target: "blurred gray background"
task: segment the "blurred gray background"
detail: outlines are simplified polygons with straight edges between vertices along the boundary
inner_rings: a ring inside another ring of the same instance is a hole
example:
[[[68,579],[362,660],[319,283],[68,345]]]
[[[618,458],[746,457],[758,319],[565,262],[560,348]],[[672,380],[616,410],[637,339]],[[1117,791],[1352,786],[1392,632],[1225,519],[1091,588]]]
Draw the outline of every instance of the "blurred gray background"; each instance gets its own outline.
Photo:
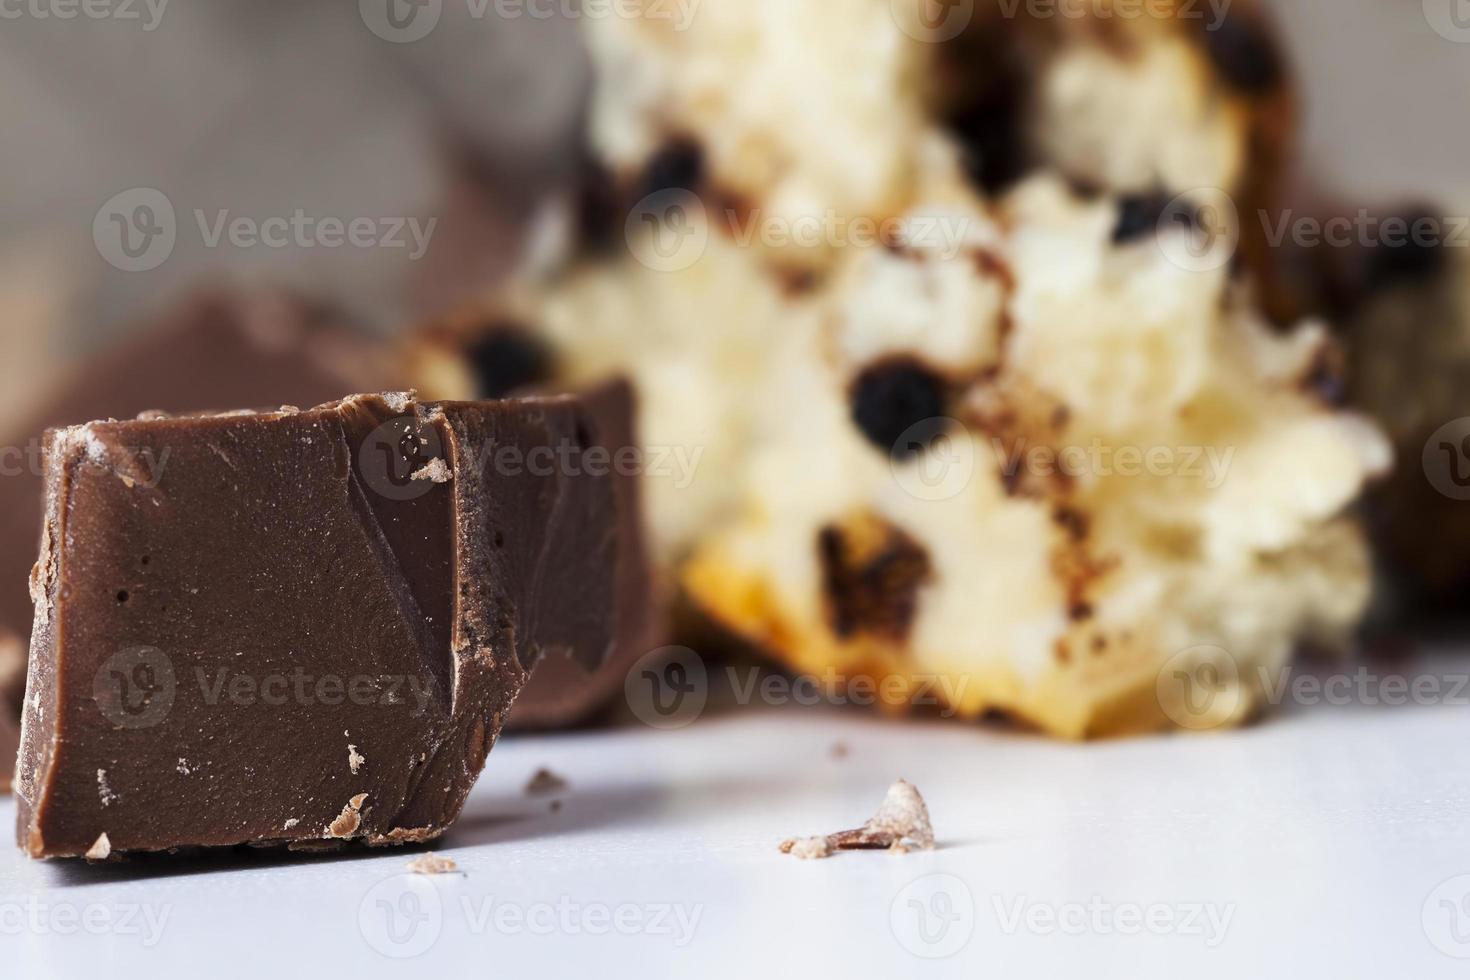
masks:
[[[504,271],[515,233],[538,186],[567,164],[589,73],[574,21],[561,17],[475,17],[465,0],[445,1],[437,28],[413,43],[392,43],[369,30],[355,1],[170,0],[157,21],[145,0],[127,0],[136,19],[38,16],[29,11],[56,0],[5,0],[0,30],[0,295],[5,356],[0,358],[0,410],[24,400],[58,363],[118,334],[198,280],[222,277],[293,284],[341,301],[380,331],[439,307]],[[1277,0],[1276,11],[1302,82],[1306,116],[1301,169],[1314,195],[1375,202],[1414,198],[1456,202],[1468,196],[1470,44],[1450,40],[1430,26],[1437,5],[1470,25],[1470,0]],[[191,216],[195,208],[258,218],[301,210],[312,216],[439,217],[428,256],[413,263],[402,248],[206,248]],[[168,261],[146,273],[119,272],[102,259],[92,241],[92,221],[103,201],[133,186],[160,189],[177,208],[180,233]],[[486,199],[484,187],[516,186],[506,200]]]

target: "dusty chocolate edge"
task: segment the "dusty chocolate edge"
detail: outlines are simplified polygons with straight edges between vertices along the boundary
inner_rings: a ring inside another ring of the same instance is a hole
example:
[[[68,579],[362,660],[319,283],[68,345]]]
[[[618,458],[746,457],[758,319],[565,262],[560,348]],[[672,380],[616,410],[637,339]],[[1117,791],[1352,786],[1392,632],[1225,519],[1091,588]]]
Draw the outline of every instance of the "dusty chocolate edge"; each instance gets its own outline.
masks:
[[[83,362],[75,372],[59,380],[26,419],[7,427],[4,443],[25,455],[21,471],[0,483],[0,625],[0,710],[18,725],[25,678],[25,654],[32,628],[32,602],[26,586],[40,538],[44,491],[40,462],[42,433],[49,428],[104,418],[130,418],[146,410],[180,411],[229,406],[315,405],[354,391],[375,390],[395,382],[383,376],[388,363],[380,347],[339,312],[289,293],[273,290],[216,287],[191,293],[170,305],[126,341]],[[0,753],[0,782],[7,782],[15,753]],[[11,650],[17,668],[7,676]]]
[[[83,856],[106,834],[109,853],[247,844],[315,846],[350,840],[385,845],[433,838],[455,820],[531,664],[546,650],[567,650],[590,671],[613,643],[612,617],[619,538],[613,481],[582,466],[533,466],[533,451],[584,452],[597,423],[584,404],[573,398],[425,404],[404,396],[358,396],[308,411],[98,423],[48,434],[48,513],[34,588],[37,605],[17,793],[19,843],[32,857]]]

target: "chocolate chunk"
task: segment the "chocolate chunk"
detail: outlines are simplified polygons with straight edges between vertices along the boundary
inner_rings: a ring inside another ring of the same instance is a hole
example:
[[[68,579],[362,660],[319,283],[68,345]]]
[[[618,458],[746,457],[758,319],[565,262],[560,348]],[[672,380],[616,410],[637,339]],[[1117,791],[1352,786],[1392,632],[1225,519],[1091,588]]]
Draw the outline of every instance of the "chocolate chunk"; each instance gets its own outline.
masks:
[[[1235,14],[1204,30],[1205,49],[1225,81],[1239,90],[1252,95],[1265,95],[1283,85],[1286,74],[1282,56],[1269,34],[1266,25],[1259,17]]]
[[[243,844],[319,848],[349,840],[388,844],[432,839],[454,821],[533,662],[549,651],[564,652],[592,671],[610,646],[618,539],[613,483],[581,459],[594,421],[576,398],[471,403],[417,403],[408,395],[357,396],[309,410],[95,423],[47,434],[47,518],[33,587],[36,617],[17,789],[20,845],[32,857],[83,856],[105,833],[110,853]]]
[[[919,588],[930,579],[932,568],[927,552],[920,544],[899,529],[875,517],[864,515],[840,525],[828,525],[818,535],[818,553],[823,575],[823,589],[834,634],[845,640],[863,634],[900,642],[906,639],[917,611]]]
[[[547,345],[524,329],[513,324],[493,324],[471,344],[466,353],[474,369],[480,396],[484,398],[501,398],[518,390],[544,383],[550,379],[553,369],[553,356]]]
[[[861,374],[853,386],[851,394],[851,412],[854,423],[874,445],[901,460],[918,454],[944,429],[945,389],[943,382],[935,373],[916,361],[895,358],[870,367]]]
[[[554,651],[547,653],[536,665],[507,723],[511,729],[556,729],[585,721],[623,691],[628,671],[639,659],[664,643],[665,611],[653,578],[647,544],[641,483],[642,456],[632,422],[636,415],[636,399],[631,384],[618,380],[581,396],[592,419],[595,443],[607,451],[614,463],[611,467],[620,546],[617,558],[614,644],[605,663],[590,671],[583,660]]]
[[[16,475],[0,481],[0,635],[0,674],[4,673],[7,648],[24,651],[30,638],[33,609],[27,585],[40,537],[44,491],[41,473],[41,435],[46,429],[104,418],[131,418],[146,410],[187,411],[231,405],[265,406],[318,404],[354,391],[372,390],[387,384],[375,344],[337,313],[290,295],[273,291],[211,290],[187,297],[119,346],[83,364],[26,419],[7,427],[1,443],[23,454],[24,464]],[[21,685],[8,693],[0,676],[0,713],[11,711],[19,719]],[[8,774],[14,754],[0,756],[0,773]]]

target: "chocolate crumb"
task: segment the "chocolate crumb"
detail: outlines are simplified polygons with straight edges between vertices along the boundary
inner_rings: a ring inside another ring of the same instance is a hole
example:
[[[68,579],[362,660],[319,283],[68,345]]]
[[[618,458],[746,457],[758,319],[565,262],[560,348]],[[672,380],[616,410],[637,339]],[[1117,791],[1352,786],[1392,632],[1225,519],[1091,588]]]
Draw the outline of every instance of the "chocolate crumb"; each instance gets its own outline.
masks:
[[[846,759],[850,753],[850,749],[846,743],[840,741],[832,744],[829,751],[831,758],[836,759]]]
[[[339,816],[327,828],[328,836],[334,838],[348,838],[354,835],[361,825],[361,809],[369,794],[358,794],[350,799]]]
[[[568,788],[568,784],[566,780],[546,768],[540,768],[526,786],[525,791],[527,795],[535,796],[560,792]]]
[[[933,850],[936,844],[926,804],[915,787],[902,779],[890,787],[877,813],[861,828],[830,834],[824,837],[794,838],[784,841],[780,846],[781,852],[803,859],[824,858],[839,850],[886,850],[900,855],[914,848]]]
[[[455,873],[460,873],[456,862],[452,859],[433,853],[429,853],[420,856],[408,863],[408,869],[410,873],[425,875],[435,875]]]

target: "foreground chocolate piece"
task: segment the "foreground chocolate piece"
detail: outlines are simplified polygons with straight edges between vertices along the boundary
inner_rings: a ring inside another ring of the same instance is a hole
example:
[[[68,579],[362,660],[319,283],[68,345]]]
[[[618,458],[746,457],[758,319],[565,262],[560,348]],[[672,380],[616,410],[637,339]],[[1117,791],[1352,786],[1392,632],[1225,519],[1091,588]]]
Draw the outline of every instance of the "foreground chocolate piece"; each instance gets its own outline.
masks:
[[[577,399],[561,398],[475,403],[418,403],[406,395],[358,396],[307,411],[98,423],[50,433],[47,444],[47,511],[41,558],[32,581],[36,613],[19,773],[19,843],[35,858],[249,843],[320,847],[351,840],[388,844],[432,839],[455,819],[532,664],[547,651],[570,651],[590,671],[610,647],[618,537],[613,481],[580,465],[581,454],[601,444],[597,422]]]
[[[211,406],[316,405],[354,391],[373,390],[396,383],[383,377],[384,366],[375,343],[333,311],[279,291],[215,288],[186,297],[120,345],[89,360],[55,387],[36,409],[0,434],[9,466],[0,482],[0,712],[18,724],[24,681],[24,662],[33,611],[27,583],[40,538],[44,490],[40,464],[42,433],[51,428],[105,418],[130,418],[145,410],[188,411]],[[7,781],[15,753],[0,754],[0,781]]]

